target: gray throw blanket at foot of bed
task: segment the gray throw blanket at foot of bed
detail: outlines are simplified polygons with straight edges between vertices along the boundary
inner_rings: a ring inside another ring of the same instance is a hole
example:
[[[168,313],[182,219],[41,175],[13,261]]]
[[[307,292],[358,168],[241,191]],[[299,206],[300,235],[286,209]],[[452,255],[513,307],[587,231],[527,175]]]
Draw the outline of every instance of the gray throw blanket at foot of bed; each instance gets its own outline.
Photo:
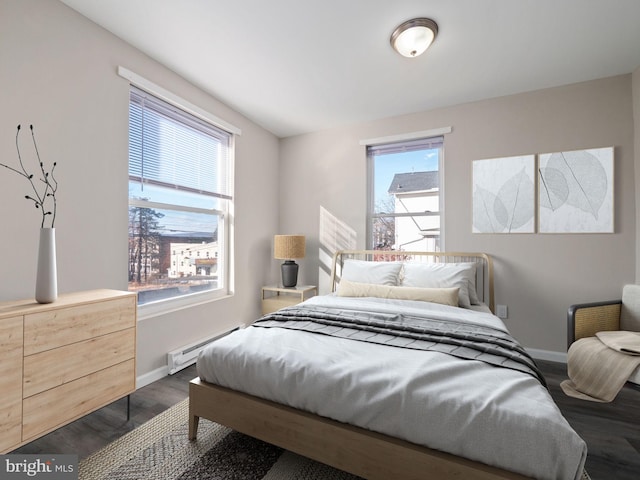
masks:
[[[595,337],[582,338],[572,344],[568,352],[567,364],[569,380],[562,381],[560,385],[565,394],[572,397],[590,401],[604,403],[613,401],[618,393],[632,373],[640,364],[640,333],[632,332],[617,332],[598,332]]]
[[[398,313],[394,314],[308,305],[300,305],[286,308],[265,316],[252,325],[257,327],[293,329],[360,341],[404,348],[442,352],[460,358],[480,361],[496,366],[525,372],[533,376],[546,386],[545,380],[532,359],[514,338],[505,331],[483,325],[447,319],[437,319]]]

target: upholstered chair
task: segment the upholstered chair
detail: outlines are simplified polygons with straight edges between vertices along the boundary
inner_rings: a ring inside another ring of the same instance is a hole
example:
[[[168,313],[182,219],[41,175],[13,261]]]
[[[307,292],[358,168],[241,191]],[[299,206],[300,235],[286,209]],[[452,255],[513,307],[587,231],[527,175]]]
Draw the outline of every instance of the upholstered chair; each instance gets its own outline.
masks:
[[[622,299],[573,305],[568,309],[567,320],[568,329],[567,336],[567,343],[568,347],[575,341],[581,338],[594,336],[597,331],[635,331],[640,332],[640,285],[631,284],[623,286]],[[628,381],[640,389],[640,366],[632,374]]]

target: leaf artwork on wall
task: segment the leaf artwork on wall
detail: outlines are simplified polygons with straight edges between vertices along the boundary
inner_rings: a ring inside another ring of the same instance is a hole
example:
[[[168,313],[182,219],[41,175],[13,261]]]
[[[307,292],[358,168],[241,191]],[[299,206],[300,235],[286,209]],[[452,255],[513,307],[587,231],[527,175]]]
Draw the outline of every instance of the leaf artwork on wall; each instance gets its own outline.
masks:
[[[613,147],[606,148],[552,153],[540,155],[538,172],[539,178],[539,231],[545,233],[590,233],[613,232]]]
[[[473,233],[532,233],[534,229],[535,202],[534,171],[534,155],[518,157],[512,157],[473,161]]]

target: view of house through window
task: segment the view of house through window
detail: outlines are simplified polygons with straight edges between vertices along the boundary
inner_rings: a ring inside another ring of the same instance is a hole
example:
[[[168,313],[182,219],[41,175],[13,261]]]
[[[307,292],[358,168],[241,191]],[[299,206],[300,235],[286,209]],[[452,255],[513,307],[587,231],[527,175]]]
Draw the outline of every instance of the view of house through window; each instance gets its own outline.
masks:
[[[139,304],[174,298],[206,291],[225,291],[227,287],[225,278],[227,215],[232,200],[227,179],[229,174],[231,135],[141,90],[132,87],[130,97],[129,140],[129,291],[137,291]]]
[[[372,146],[367,147],[369,176],[369,213],[368,217],[369,231],[369,248],[383,250],[412,251],[438,251],[442,250],[441,237],[441,219],[443,214],[440,201],[441,189],[440,166],[443,142],[442,136],[432,138]]]

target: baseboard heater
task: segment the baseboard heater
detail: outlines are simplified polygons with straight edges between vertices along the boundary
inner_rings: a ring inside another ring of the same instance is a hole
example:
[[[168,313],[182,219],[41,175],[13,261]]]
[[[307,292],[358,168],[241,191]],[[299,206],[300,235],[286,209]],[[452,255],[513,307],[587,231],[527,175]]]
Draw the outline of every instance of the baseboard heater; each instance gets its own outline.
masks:
[[[174,350],[168,353],[168,362],[169,374],[172,375],[185,368],[195,363],[199,354],[204,348],[207,345],[213,341],[227,335],[239,328],[235,328],[221,334],[200,340],[184,346],[182,348]]]

